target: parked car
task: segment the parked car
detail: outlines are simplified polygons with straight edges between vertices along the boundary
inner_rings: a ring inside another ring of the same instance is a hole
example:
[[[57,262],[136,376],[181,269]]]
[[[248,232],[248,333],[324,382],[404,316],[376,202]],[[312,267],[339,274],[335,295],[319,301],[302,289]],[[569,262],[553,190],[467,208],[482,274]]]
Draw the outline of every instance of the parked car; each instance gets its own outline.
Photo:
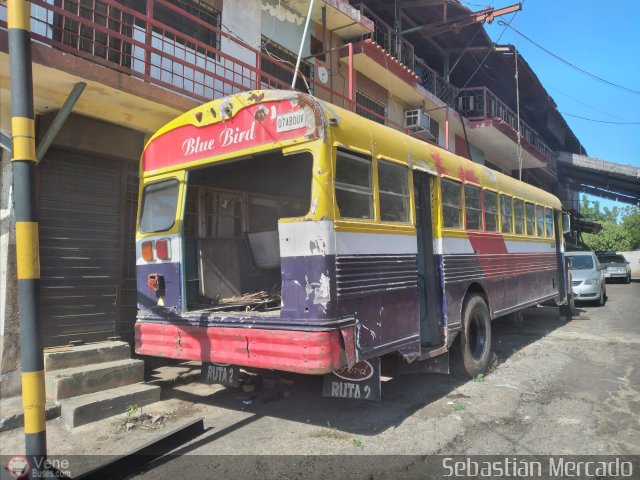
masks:
[[[576,301],[594,301],[600,306],[604,305],[607,299],[604,269],[600,264],[596,256],[593,252],[583,251],[567,252],[566,255],[569,260],[569,264],[572,280],[572,288],[574,295]]]
[[[601,265],[605,268],[604,273],[605,279],[620,279],[629,284],[631,280],[631,269],[630,264],[623,255],[612,252],[596,252],[596,255]]]

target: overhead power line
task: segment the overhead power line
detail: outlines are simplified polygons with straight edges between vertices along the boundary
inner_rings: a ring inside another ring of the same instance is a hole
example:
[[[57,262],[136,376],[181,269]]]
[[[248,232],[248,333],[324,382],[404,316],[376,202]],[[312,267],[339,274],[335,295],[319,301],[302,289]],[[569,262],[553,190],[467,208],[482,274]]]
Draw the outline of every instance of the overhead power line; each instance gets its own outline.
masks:
[[[513,30],[519,35],[534,45],[553,57],[572,68],[596,80],[608,85],[633,94],[640,95],[640,91],[629,88],[610,81],[598,76],[583,69],[564,59],[536,42],[509,24],[503,21],[497,23]]]
[[[610,124],[621,125],[640,125],[640,122],[620,122],[604,120],[597,119],[593,119],[580,116],[564,112],[559,112],[563,115],[564,115],[584,120],[594,122]]]

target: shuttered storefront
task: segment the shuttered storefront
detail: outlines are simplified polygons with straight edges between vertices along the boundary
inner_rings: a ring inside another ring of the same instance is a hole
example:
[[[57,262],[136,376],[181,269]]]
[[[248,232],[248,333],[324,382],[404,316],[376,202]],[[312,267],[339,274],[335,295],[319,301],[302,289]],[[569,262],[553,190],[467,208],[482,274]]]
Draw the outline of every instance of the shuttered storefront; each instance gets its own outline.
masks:
[[[134,232],[137,191],[136,163],[89,155],[52,148],[39,166],[38,210],[39,214],[41,277],[40,308],[45,346],[65,345],[71,340],[96,341],[119,335],[130,341],[135,320],[135,253]]]

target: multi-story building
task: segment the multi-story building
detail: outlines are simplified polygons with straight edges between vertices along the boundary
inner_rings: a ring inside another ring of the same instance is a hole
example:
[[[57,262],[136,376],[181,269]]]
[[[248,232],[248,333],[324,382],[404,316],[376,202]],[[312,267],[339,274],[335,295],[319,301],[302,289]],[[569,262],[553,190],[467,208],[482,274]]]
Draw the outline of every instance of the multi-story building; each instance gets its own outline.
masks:
[[[482,24],[500,11],[473,12],[456,0],[430,0],[397,2],[367,1],[357,6],[344,0],[315,0],[308,34],[302,39],[309,0],[31,0],[31,17],[34,91],[38,139],[42,137],[75,84],[87,84],[72,113],[39,165],[37,192],[40,233],[41,277],[40,305],[45,346],[58,345],[76,339],[89,341],[118,336],[130,339],[136,312],[135,287],[134,229],[137,200],[137,162],[146,138],[170,119],[206,100],[249,89],[290,87],[301,42],[302,58],[296,88],[411,134],[565,197],[569,195],[557,184],[556,151],[581,153],[583,149],[535,74],[513,47],[493,45]],[[16,390],[18,362],[18,327],[10,180],[10,152],[2,153],[0,289],[1,326],[0,365],[3,395]],[[10,138],[10,95],[6,5],[0,5],[0,131]],[[513,79],[518,65],[518,83]]]

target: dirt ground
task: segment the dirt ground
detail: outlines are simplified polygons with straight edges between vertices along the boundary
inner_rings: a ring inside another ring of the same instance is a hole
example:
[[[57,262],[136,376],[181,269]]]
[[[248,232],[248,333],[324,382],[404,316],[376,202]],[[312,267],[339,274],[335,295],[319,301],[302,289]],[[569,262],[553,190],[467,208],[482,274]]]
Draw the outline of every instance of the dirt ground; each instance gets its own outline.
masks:
[[[255,393],[193,382],[196,366],[173,366],[159,403],[119,417],[67,430],[59,418],[47,423],[48,446],[50,455],[120,455],[191,419],[204,418],[205,433],[175,450],[176,454],[216,455],[401,454],[405,455],[460,454],[543,454],[640,455],[640,282],[607,285],[609,300],[605,306],[578,305],[581,316],[568,323],[552,308],[529,309],[522,324],[500,319],[494,322],[493,333],[496,362],[487,376],[467,381],[444,375],[409,375],[386,379],[382,385],[382,402],[368,402],[321,398],[322,382],[321,378],[287,375],[292,385],[277,384],[275,388],[257,388]],[[0,455],[20,454],[24,449],[21,430],[0,433]],[[141,475],[146,478],[170,478],[172,461],[166,462]],[[151,415],[158,423],[131,421],[141,413]],[[168,373],[151,372],[157,379]]]

